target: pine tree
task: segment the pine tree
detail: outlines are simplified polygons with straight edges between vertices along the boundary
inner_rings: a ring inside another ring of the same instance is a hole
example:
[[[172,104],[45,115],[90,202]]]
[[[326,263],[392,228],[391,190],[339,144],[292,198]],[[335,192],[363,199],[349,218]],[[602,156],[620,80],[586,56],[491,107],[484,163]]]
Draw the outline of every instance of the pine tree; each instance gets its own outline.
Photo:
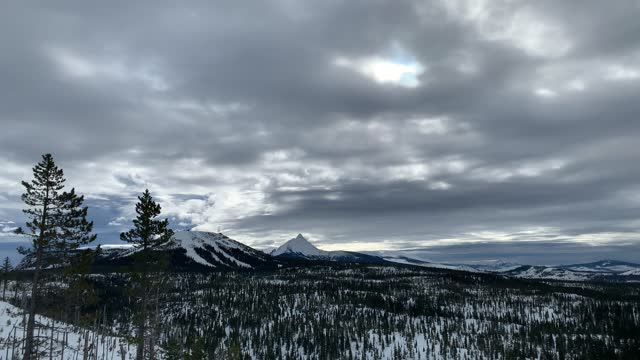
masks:
[[[134,228],[120,235],[121,240],[132,244],[143,251],[148,250],[168,241],[173,235],[173,231],[168,228],[168,219],[162,220],[154,220],[161,212],[161,206],[154,201],[148,189],[142,195],[138,197],[138,202],[136,208],[137,217],[133,220]]]
[[[50,256],[52,252],[63,252],[61,267],[68,266],[68,251],[95,240],[96,236],[91,234],[93,223],[86,220],[87,208],[82,206],[84,198],[75,194],[75,188],[68,192],[62,192],[65,181],[63,170],[56,165],[51,154],[44,154],[42,159],[33,169],[34,179],[30,182],[23,181],[22,184],[25,188],[25,192],[22,196],[22,201],[29,207],[23,211],[29,220],[26,224],[27,231],[18,228],[17,233],[28,235],[32,238],[31,248],[19,248],[20,253],[33,259],[33,275],[31,296],[28,313],[24,360],[31,360],[34,355],[34,341],[35,313],[40,286],[44,257],[48,255],[47,262],[60,257]]]
[[[8,279],[9,272],[12,271],[13,267],[9,258],[10,257],[5,257],[3,264],[1,269],[3,278],[3,291],[2,296],[3,302],[7,298],[5,297]]]
[[[205,360],[206,358],[206,354],[202,337],[198,336],[197,336],[191,348],[191,350],[190,354],[186,355],[187,360]]]
[[[236,334],[231,341],[231,342],[227,351],[227,354],[226,359],[231,360],[241,360],[242,358],[242,353],[240,344],[238,336]]]
[[[158,261],[152,249],[170,240],[173,235],[173,231],[168,228],[168,220],[155,220],[161,214],[161,206],[155,202],[147,189],[138,199],[136,206],[136,211],[137,215],[133,222],[134,227],[130,230],[120,234],[120,239],[126,242],[131,243],[139,250],[135,255],[135,263],[141,266],[136,270],[140,273],[137,277],[137,292],[136,296],[139,302],[138,310],[137,329],[137,346],[136,359],[140,360],[144,359],[145,353],[145,338],[147,318],[148,294],[153,279],[149,277],[149,267]]]
[[[164,356],[165,360],[182,360],[183,358],[184,353],[180,346],[180,345],[174,338],[170,338],[163,348],[164,352]]]

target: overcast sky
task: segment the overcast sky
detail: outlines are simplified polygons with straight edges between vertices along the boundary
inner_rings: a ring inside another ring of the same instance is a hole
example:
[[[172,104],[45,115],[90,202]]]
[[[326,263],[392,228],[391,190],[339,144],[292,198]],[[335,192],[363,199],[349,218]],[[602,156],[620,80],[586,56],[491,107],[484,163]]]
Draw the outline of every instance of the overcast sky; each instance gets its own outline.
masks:
[[[0,253],[10,251],[19,240],[7,233],[23,221],[20,180],[31,179],[30,168],[48,151],[65,171],[69,184],[85,195],[101,242],[113,242],[130,223],[136,196],[147,187],[161,203],[174,228],[219,229],[238,240],[257,247],[275,246],[301,232],[322,248],[361,250],[463,246],[487,257],[500,257],[500,243],[511,251],[539,249],[542,262],[546,253],[568,252],[563,262],[573,260],[572,256],[640,259],[640,1],[502,1],[498,0],[382,1],[122,1],[92,2],[80,1],[32,2],[8,0],[0,13],[0,231]]]

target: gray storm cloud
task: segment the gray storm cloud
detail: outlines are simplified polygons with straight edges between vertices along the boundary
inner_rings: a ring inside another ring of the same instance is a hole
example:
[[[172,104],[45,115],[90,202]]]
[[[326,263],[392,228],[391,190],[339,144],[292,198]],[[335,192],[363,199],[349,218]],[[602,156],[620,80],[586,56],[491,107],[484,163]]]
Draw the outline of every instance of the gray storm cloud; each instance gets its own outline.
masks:
[[[20,222],[19,184],[42,153],[51,152],[66,172],[70,183],[88,196],[102,241],[112,241],[130,218],[136,193],[147,187],[159,198],[175,226],[216,230],[219,226],[239,240],[264,245],[280,243],[298,232],[308,232],[326,247],[360,249],[421,246],[426,244],[500,240],[512,245],[526,240],[606,246],[623,243],[637,250],[640,206],[637,139],[640,134],[640,35],[640,5],[634,1],[572,3],[567,1],[350,1],[296,2],[283,0],[240,4],[234,1],[116,2],[97,4],[75,1],[38,4],[10,1],[0,15],[0,220]]]

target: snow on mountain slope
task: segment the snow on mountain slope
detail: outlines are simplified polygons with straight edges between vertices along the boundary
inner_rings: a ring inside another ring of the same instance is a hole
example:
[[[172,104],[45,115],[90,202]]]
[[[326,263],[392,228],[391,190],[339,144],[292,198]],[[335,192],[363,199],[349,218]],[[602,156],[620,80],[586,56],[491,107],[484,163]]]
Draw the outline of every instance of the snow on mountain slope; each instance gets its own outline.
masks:
[[[640,265],[631,263],[612,260],[602,260],[597,262],[581,264],[552,266],[522,266],[512,270],[501,272],[501,274],[520,278],[533,279],[565,280],[572,281],[631,281],[640,275]]]
[[[593,279],[594,273],[574,271],[557,267],[537,266],[532,266],[526,265],[512,270],[500,273],[501,274],[514,277],[528,279],[544,279],[555,280],[578,281],[585,281]]]
[[[623,273],[636,270],[640,270],[640,264],[636,264],[632,263],[613,260],[603,260],[590,263],[568,265],[560,266],[561,268],[576,271],[586,272],[609,273],[615,274],[619,273]]]
[[[238,242],[220,233],[196,231],[176,231],[173,237],[166,243],[152,250],[161,252],[168,256],[172,270],[217,270],[271,268],[278,268],[278,263],[269,255]],[[134,261],[135,254],[140,250],[135,248],[115,248],[113,249],[104,249],[96,262],[99,268],[107,270],[111,268],[131,265]]]
[[[622,273],[619,275],[626,276],[640,276],[640,269],[634,269],[636,270],[630,270]]]
[[[295,254],[307,257],[316,257],[325,256],[329,255],[329,252],[321,250],[316,247],[309,242],[302,234],[298,234],[296,237],[288,241],[273,251],[270,255],[277,256],[287,254]]]
[[[496,260],[492,261],[488,261],[487,263],[468,265],[471,267],[479,271],[488,272],[503,272],[513,270],[523,265],[522,264],[501,260]]]
[[[256,262],[260,263],[264,263],[268,261],[268,256],[263,253],[248,246],[231,239],[220,233],[215,233],[196,231],[177,231],[165,248],[169,249],[183,250],[188,258],[201,265],[214,268],[238,268],[253,269]]]
[[[616,281],[627,282],[640,280],[640,265],[632,263],[613,260],[605,260],[582,264],[549,266],[543,265],[523,265],[501,260],[486,261],[478,264],[457,264],[430,262],[424,254],[429,252],[419,249],[409,249],[407,250],[388,250],[367,252],[368,254],[380,256],[386,261],[401,264],[475,272],[489,273],[526,279],[540,279],[574,281]]]
[[[426,267],[442,269],[463,271],[474,272],[479,272],[474,268],[469,266],[463,265],[458,265],[435,263],[429,262],[411,258],[403,256],[387,256],[382,258],[386,261],[400,264],[411,265]]]
[[[455,264],[435,262],[432,261],[426,256],[419,251],[415,251],[415,249],[410,249],[406,250],[388,250],[368,251],[364,253],[374,256],[378,256],[389,262],[401,264],[435,268],[473,272],[483,272],[470,265],[462,264]]]

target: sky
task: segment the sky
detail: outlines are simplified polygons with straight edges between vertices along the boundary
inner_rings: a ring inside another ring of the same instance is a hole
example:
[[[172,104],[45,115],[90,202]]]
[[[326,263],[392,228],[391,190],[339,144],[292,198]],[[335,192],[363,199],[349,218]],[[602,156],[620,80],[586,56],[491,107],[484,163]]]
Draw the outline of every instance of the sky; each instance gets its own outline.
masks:
[[[31,168],[44,153],[52,153],[67,177],[67,185],[84,194],[100,243],[116,243],[120,232],[130,227],[136,196],[148,187],[174,229],[220,230],[238,241],[261,248],[276,246],[300,232],[324,250],[386,250],[427,247],[446,262],[448,252],[457,254],[456,261],[503,258],[529,254],[528,262],[568,262],[609,258],[640,262],[640,118],[640,1],[626,1],[405,0],[301,1],[112,1],[99,3],[82,1],[30,2],[8,0],[0,15],[0,255],[10,254],[23,240],[10,232],[23,223],[20,180],[31,180]]]

